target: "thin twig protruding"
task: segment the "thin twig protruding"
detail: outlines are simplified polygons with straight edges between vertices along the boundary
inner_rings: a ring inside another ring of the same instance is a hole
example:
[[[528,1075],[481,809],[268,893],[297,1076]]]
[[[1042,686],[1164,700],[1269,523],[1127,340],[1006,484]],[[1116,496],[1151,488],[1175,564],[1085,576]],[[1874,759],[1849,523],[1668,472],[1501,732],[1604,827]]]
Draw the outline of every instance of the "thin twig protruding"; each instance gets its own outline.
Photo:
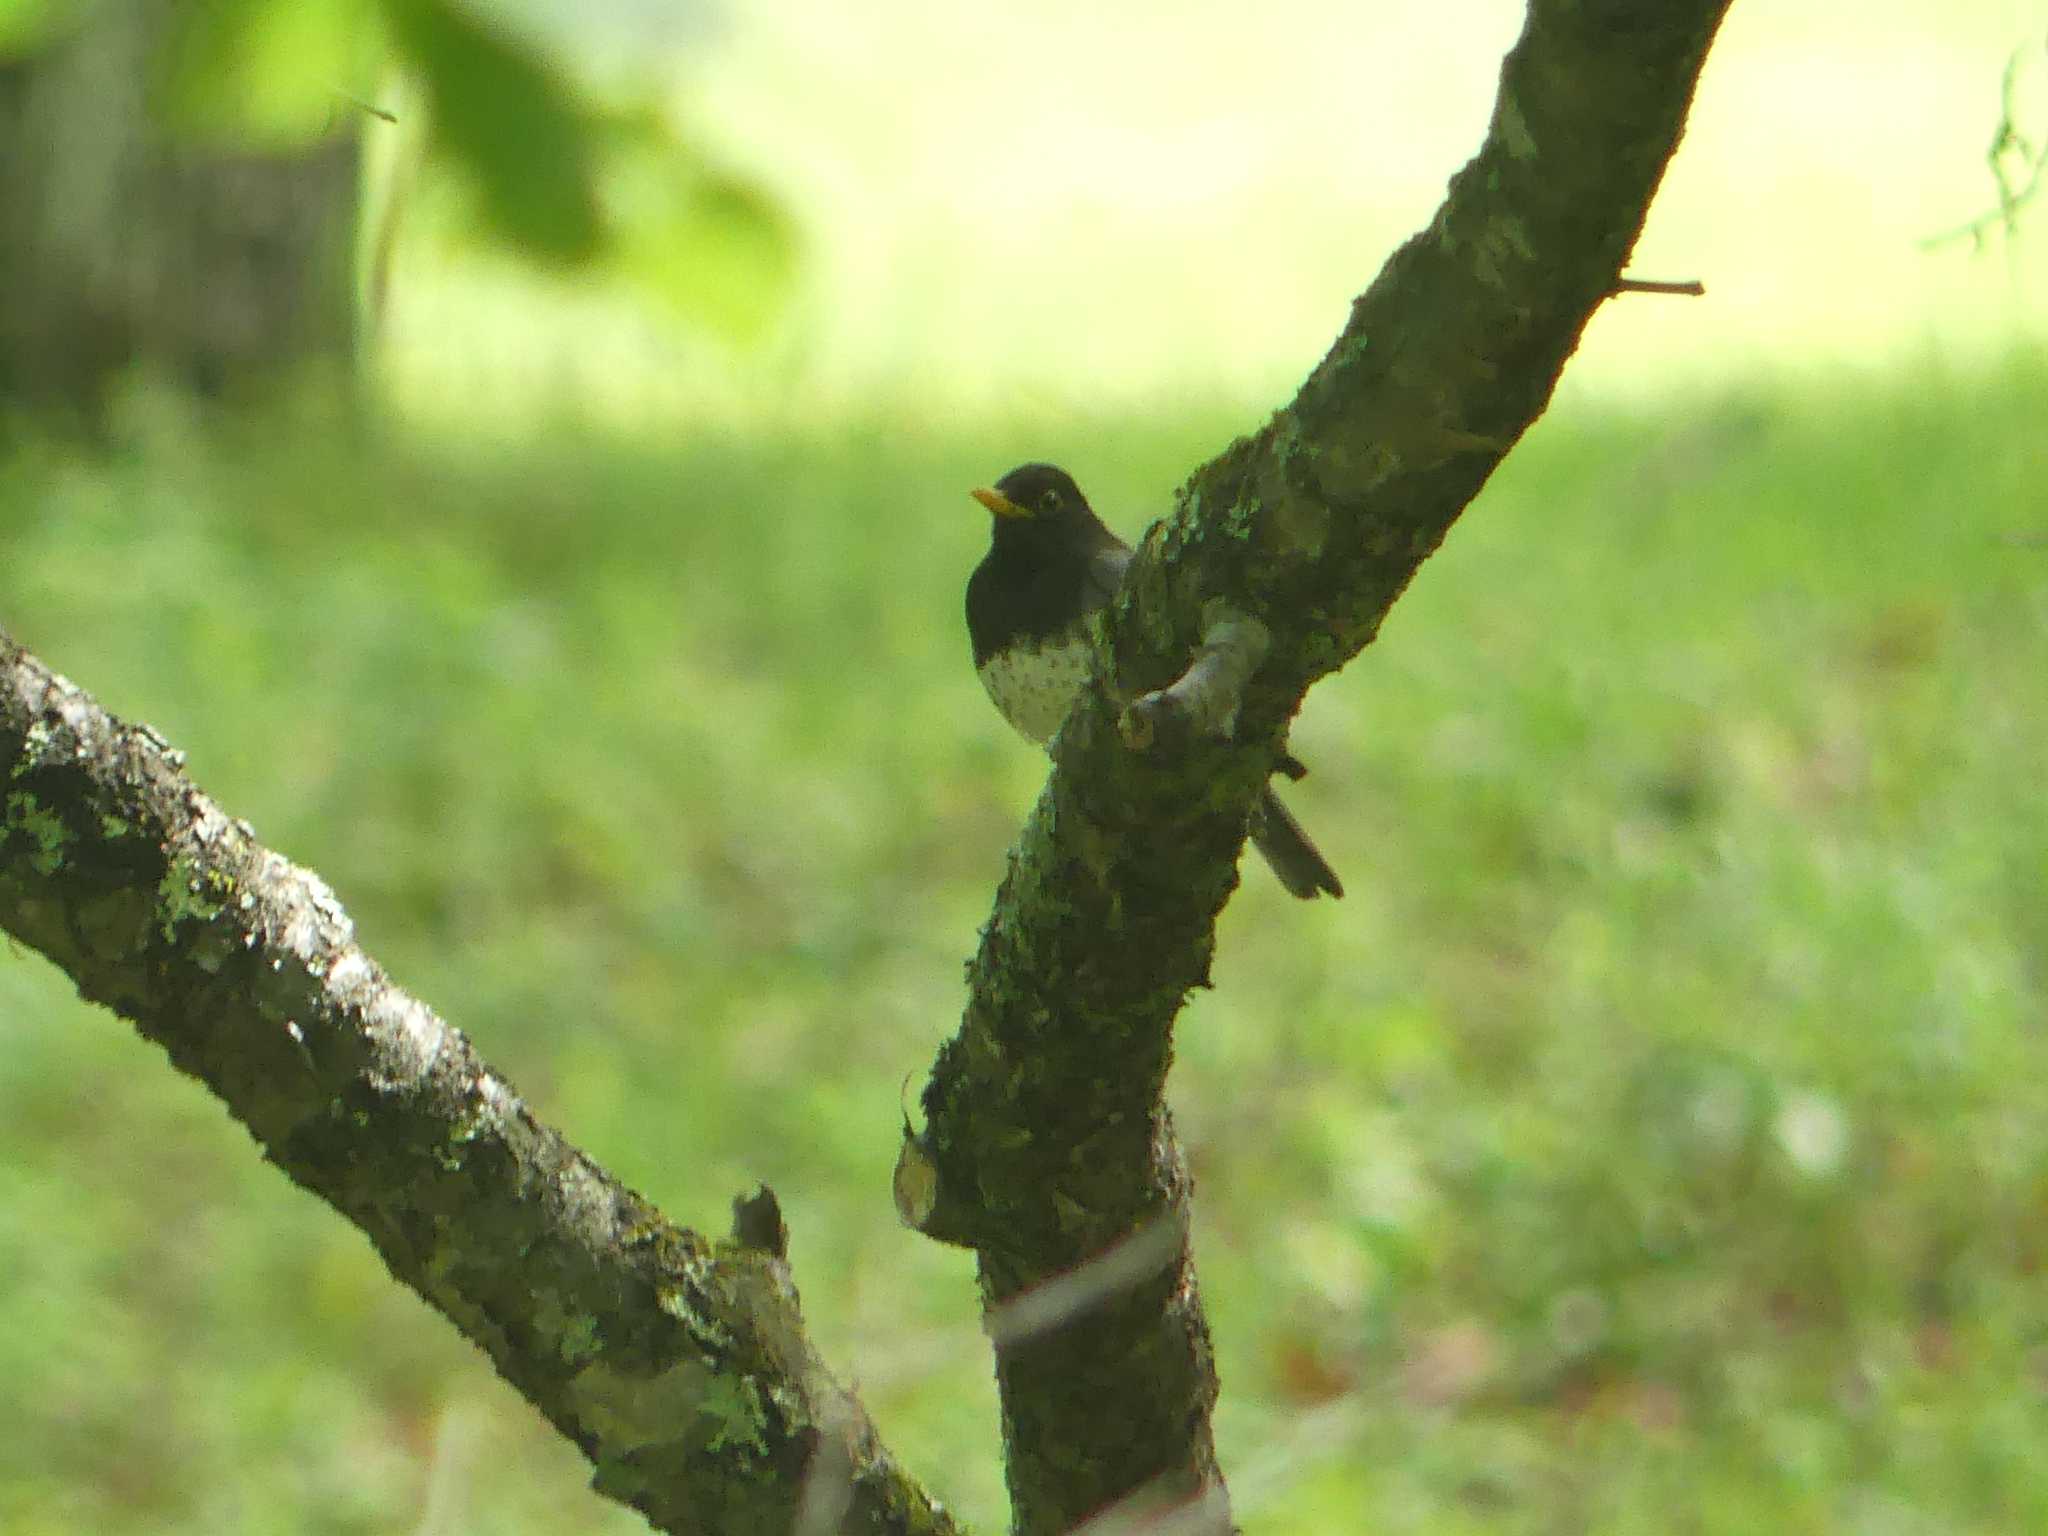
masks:
[[[1706,290],[1702,281],[1696,279],[1677,281],[1652,280],[1618,277],[1612,290],[1613,294],[1634,293],[1660,294],[1697,297],[1704,296]]]

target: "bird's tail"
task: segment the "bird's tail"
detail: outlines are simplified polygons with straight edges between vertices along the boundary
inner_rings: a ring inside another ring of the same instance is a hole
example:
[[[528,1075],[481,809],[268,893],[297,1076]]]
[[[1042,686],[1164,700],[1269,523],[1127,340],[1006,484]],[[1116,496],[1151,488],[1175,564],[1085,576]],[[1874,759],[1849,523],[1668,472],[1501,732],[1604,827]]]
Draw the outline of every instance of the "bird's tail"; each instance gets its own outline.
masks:
[[[1300,826],[1269,787],[1262,795],[1253,813],[1251,837],[1254,844],[1291,895],[1309,900],[1325,892],[1336,898],[1343,896],[1342,882]]]

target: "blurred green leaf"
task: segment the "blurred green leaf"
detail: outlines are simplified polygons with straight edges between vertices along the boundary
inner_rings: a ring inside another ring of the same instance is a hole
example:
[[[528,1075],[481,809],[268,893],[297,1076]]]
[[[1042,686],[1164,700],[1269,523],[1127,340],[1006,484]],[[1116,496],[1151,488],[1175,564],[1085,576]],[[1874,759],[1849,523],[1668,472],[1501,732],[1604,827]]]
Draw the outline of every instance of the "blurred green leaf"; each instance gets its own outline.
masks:
[[[74,8],[64,0],[0,0],[0,59],[29,51],[50,35]]]
[[[211,0],[178,8],[167,47],[160,108],[176,129],[206,138],[271,145],[299,144],[324,135],[340,114],[362,109],[350,89],[375,76],[378,20],[368,0]]]
[[[383,0],[383,9],[400,54],[419,74],[431,103],[435,140],[467,173],[481,195],[482,211],[492,228],[529,253],[560,262],[584,261],[597,251],[600,231],[593,173],[590,120],[574,99],[568,83],[529,49],[445,0]]]
[[[38,46],[75,13],[76,7],[72,0],[0,0],[0,59],[28,52]]]
[[[791,287],[798,254],[793,224],[765,188],[715,163],[656,110],[595,106],[541,50],[453,0],[208,0],[175,8],[158,81],[162,111],[176,129],[208,140],[275,145],[304,142],[325,132],[340,114],[379,109],[367,85],[390,47],[420,82],[437,163],[455,173],[434,223],[458,247],[476,232],[548,261],[595,266],[591,276],[613,279],[703,329],[740,343],[756,340],[780,311]],[[77,10],[74,0],[0,0],[0,54],[32,47]]]
[[[798,259],[796,233],[782,209],[765,189],[715,164],[651,112],[618,116],[609,122],[598,186],[609,235],[605,264],[621,279],[687,320],[740,343],[755,340],[780,311],[790,291]]]
[[[594,186],[601,224],[599,244],[577,274],[577,281],[612,285],[640,301],[654,303],[691,325],[741,346],[758,340],[782,311],[792,291],[801,253],[794,224],[768,189],[718,164],[652,108],[623,108],[591,119]],[[443,255],[465,260],[490,259],[496,248],[488,209],[479,205],[480,190],[469,180],[452,181],[443,169],[416,187],[408,226],[434,243]]]

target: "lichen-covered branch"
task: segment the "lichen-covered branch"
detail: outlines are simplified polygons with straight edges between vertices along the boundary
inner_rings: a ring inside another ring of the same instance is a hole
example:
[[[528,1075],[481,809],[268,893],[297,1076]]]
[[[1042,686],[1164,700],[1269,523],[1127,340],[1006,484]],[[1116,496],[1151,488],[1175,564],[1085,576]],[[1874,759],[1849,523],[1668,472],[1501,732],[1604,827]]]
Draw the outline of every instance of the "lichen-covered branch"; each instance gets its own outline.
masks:
[[[1216,915],[1231,892],[1248,821],[1307,688],[1360,653],[1407,582],[1545,404],[1591,313],[1615,288],[1680,130],[1726,0],[1532,0],[1526,30],[1504,63],[1490,131],[1430,224],[1389,260],[1292,403],[1190,478],[1173,513],[1142,540],[1111,613],[1098,673],[1056,740],[1054,773],[1020,839],[970,975],[971,995],[959,1033],[943,1048],[923,1097],[927,1124],[907,1148],[898,1192],[914,1225],[979,1251],[985,1303],[994,1313],[1143,1231],[1185,1233],[1188,1178],[1162,1098],[1173,1020],[1190,988],[1206,983]],[[996,1346],[1010,1484],[1019,1532],[1052,1536],[1143,1487],[1229,1528],[1209,1429],[1216,1384],[1185,1242],[1119,1296]],[[1195,730],[1172,751],[1131,751],[1115,704],[1179,686],[1220,611],[1258,622],[1267,642],[1253,672],[1229,680],[1236,721],[1228,739]]]
[[[536,1118],[458,1031],[396,986],[354,942],[349,919],[323,882],[263,846],[183,775],[182,758],[149,730],[122,724],[0,632],[0,927],[66,970],[84,996],[123,1015],[223,1100],[277,1166],[364,1229],[394,1274],[450,1318],[594,1464],[597,1488],[640,1509],[661,1530],[710,1536],[797,1529],[900,1534],[950,1532],[952,1523],[885,1454],[857,1402],[826,1373],[807,1342],[771,1196],[737,1204],[737,1238],[713,1241],[677,1227]]]

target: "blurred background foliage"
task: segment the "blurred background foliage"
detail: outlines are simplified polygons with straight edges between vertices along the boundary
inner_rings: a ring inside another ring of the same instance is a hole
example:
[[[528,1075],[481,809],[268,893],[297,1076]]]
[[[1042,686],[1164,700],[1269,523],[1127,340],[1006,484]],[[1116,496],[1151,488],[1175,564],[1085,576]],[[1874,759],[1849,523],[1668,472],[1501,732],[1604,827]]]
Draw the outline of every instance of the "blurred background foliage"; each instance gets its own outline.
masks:
[[[1355,8],[1276,0],[1249,33],[1237,7],[1036,3],[982,16],[919,4],[212,3],[199,6],[0,2],[0,623],[122,713],[161,727],[219,799],[336,886],[374,954],[464,1029],[545,1115],[683,1222],[722,1228],[731,1194],[765,1177],[781,1194],[817,1339],[912,1465],[984,1530],[1003,1525],[994,1404],[968,1261],[898,1230],[887,1199],[901,1089],[953,1027],[965,957],[1043,763],[1008,735],[971,678],[957,606],[985,530],[963,491],[1027,456],[1057,456],[1133,534],[1190,468],[1283,398],[1390,245],[1417,226],[1476,137],[1519,7],[1502,0]],[[1219,1432],[1247,1530],[2004,1532],[2048,1525],[2048,797],[2048,400],[2036,230],[1924,249],[1996,200],[1984,163],[2012,50],[2021,133],[2048,134],[2041,12],[2022,3],[1832,6],[1737,7],[1635,270],[1708,281],[1706,301],[1628,300],[1599,316],[1559,398],[1354,666],[1310,700],[1296,743],[1317,772],[1293,794],[1352,894],[1305,909],[1254,869],[1223,922],[1215,989],[1188,1008],[1172,1088],[1200,1178],[1198,1250],[1226,1385]],[[216,1106],[31,954],[0,947],[1,1529],[11,1532],[633,1531],[584,1490],[586,1470],[337,1220],[272,1174]]]

